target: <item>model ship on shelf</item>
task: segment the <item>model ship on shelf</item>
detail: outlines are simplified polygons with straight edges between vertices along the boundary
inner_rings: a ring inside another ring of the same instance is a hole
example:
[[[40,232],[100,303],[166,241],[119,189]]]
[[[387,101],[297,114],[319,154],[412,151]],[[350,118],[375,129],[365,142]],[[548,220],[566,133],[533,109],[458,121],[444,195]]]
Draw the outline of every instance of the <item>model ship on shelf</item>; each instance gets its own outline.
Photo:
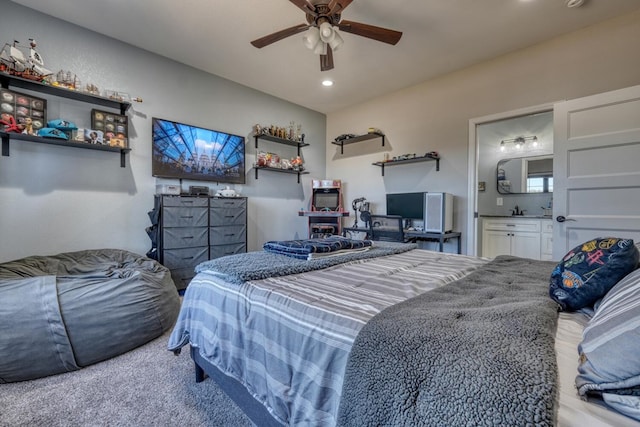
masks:
[[[13,44],[6,43],[0,53],[0,71],[23,78],[40,82],[44,80],[53,73],[44,66],[44,62],[41,56],[36,50],[36,43],[34,39],[30,39],[30,42],[28,54],[23,53],[21,49],[18,45],[19,42],[14,40]]]

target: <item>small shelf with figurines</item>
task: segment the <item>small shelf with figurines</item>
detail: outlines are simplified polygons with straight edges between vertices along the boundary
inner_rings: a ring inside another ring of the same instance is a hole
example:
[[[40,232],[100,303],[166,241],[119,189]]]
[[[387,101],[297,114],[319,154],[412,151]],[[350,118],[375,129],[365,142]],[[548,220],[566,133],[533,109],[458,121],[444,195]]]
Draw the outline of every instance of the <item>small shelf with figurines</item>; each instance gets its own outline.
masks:
[[[439,161],[440,163],[440,158],[437,152],[432,151],[427,153],[423,156],[409,155],[405,155],[392,158],[394,159],[383,161],[371,163],[373,165],[381,167],[382,171],[382,176],[384,176],[384,171],[386,166],[406,165],[412,163],[434,161],[436,162],[436,171],[440,171]]]
[[[254,164],[255,176],[257,180],[259,170],[265,170],[271,172],[275,172],[293,174],[297,175],[297,182],[300,183],[300,175],[307,174],[310,172],[304,170],[303,162],[300,149],[310,145],[304,142],[304,135],[300,131],[300,126],[295,132],[292,124],[289,130],[282,128],[272,126],[268,127],[262,127],[256,124],[254,132],[255,147],[257,151],[259,146],[259,140],[268,141],[289,146],[296,148],[296,157],[289,160],[283,159],[277,154],[266,152],[257,152],[255,166]]]
[[[386,146],[385,145],[385,136],[380,130],[372,129],[366,134],[360,135],[348,134],[344,134],[337,137],[331,143],[335,145],[339,145],[341,148],[341,154],[344,154],[344,145],[349,144],[355,143],[363,141],[381,138],[382,142],[382,147]]]

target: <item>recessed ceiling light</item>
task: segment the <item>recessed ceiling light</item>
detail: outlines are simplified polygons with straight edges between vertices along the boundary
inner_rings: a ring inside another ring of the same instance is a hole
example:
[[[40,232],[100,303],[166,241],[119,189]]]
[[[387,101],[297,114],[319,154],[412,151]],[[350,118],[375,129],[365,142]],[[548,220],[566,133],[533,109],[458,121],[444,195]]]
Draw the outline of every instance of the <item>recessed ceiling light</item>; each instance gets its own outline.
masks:
[[[569,8],[573,8],[582,6],[584,2],[584,0],[567,0],[567,7]]]
[[[322,83],[323,86],[328,87],[333,86],[334,82],[331,80],[326,79],[328,80],[323,80]]]

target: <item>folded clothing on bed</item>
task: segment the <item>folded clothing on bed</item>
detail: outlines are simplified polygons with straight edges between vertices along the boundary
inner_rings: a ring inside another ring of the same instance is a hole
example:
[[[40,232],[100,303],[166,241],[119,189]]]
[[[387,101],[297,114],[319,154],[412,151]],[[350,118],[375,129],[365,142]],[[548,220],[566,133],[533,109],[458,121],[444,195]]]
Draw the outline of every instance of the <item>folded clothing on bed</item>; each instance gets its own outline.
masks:
[[[263,245],[263,249],[268,252],[285,255],[299,259],[309,259],[313,258],[313,254],[326,254],[340,251],[340,253],[349,253],[352,251],[359,251],[365,248],[371,247],[373,241],[367,240],[355,240],[346,238],[339,236],[329,236],[331,237],[300,240],[274,241],[268,241]]]

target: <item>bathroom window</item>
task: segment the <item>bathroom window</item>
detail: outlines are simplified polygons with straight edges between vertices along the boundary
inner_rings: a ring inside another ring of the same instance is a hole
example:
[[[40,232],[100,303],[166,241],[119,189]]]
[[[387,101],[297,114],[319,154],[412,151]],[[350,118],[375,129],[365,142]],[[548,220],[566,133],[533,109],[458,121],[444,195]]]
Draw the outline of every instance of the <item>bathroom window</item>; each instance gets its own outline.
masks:
[[[527,193],[534,193],[553,192],[553,176],[541,176],[539,177],[527,177]]]

